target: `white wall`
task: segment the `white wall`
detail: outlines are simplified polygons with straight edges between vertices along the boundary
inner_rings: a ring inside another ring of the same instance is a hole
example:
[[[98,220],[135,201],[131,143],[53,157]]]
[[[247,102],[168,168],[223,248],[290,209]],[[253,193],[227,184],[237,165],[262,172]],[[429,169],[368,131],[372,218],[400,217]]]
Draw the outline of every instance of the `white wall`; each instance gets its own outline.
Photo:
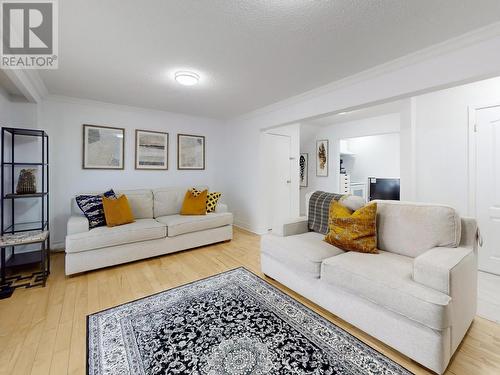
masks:
[[[416,199],[416,189],[415,182],[416,178],[415,143],[416,126],[415,113],[415,98],[411,98],[404,101],[400,113],[400,196],[402,200],[415,201]]]
[[[400,114],[396,113],[376,117],[336,124],[329,126],[315,127],[316,133],[311,136],[301,138],[301,152],[307,152],[309,155],[309,181],[308,188],[301,188],[301,214],[305,214],[305,195],[309,192],[317,190],[336,192],[339,190],[340,140],[350,138],[373,135],[400,132]],[[329,172],[327,177],[317,177],[315,169],[316,158],[315,151],[316,140],[328,139],[329,143]],[[310,134],[306,129],[307,125],[303,124],[303,132]]]
[[[14,127],[36,128],[37,120],[37,108],[36,104],[24,102],[19,98],[9,96],[0,86],[0,118],[1,126]]]
[[[363,137],[359,137],[347,139],[348,149],[356,155],[343,157],[347,171],[351,176],[351,182],[359,182],[366,183],[369,176],[370,177],[400,178],[400,137],[399,133],[386,134]]]
[[[40,118],[40,125],[48,131],[50,137],[51,199],[51,222],[53,247],[63,246],[66,229],[66,222],[69,216],[71,198],[78,193],[93,191],[103,191],[109,188],[121,189],[154,188],[168,186],[208,185],[212,190],[219,190],[225,193],[215,175],[215,169],[224,168],[222,156],[226,147],[222,141],[220,121],[159,111],[155,111],[88,101],[65,98],[52,98],[41,103]],[[82,124],[104,125],[125,128],[125,170],[82,170]],[[135,129],[164,131],[169,133],[169,171],[134,170],[135,144]],[[177,171],[177,133],[204,135],[206,139],[206,171]]]
[[[500,102],[500,77],[423,95],[415,97],[415,113],[416,129],[415,140],[416,176],[415,180],[416,190],[416,199],[420,201],[448,204],[456,208],[464,215],[473,215],[468,208],[469,195],[468,190],[468,105],[486,105]]]

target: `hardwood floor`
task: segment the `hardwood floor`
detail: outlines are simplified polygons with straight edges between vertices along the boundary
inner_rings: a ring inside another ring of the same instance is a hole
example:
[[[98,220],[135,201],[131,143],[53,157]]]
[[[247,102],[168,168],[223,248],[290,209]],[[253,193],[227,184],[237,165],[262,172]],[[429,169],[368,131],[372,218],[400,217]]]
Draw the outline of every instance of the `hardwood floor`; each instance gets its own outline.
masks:
[[[478,298],[477,315],[495,322],[500,323],[500,276],[484,272],[478,272]]]
[[[259,262],[259,236],[235,228],[235,237],[233,241],[182,252],[69,277],[64,276],[64,254],[55,254],[52,258],[52,273],[45,288],[17,290],[11,298],[0,301],[0,375],[42,374],[84,374],[86,354],[86,315],[104,309],[230,269],[243,266],[261,276]],[[447,375],[500,374],[500,325],[477,317],[449,366]],[[407,358],[268,278],[269,281],[336,324],[417,374],[428,374],[429,372]]]

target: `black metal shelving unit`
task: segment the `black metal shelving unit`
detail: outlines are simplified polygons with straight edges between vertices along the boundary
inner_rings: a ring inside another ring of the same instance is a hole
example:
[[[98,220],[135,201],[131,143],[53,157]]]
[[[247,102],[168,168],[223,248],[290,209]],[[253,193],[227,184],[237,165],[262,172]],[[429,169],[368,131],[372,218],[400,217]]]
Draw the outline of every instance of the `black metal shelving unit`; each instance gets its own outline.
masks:
[[[45,286],[46,280],[50,272],[50,249],[49,220],[49,138],[45,131],[37,129],[26,129],[6,127],[1,128],[1,178],[0,195],[1,199],[0,226],[2,236],[12,234],[26,232],[48,232],[44,241],[32,242],[28,245],[32,247],[40,246],[40,249],[24,252],[16,252],[16,245],[1,248],[1,265],[0,286],[3,294],[11,294],[14,288],[21,287]],[[37,187],[40,191],[33,194],[17,194],[15,190],[15,183],[16,175],[22,167],[36,168],[39,177]],[[18,222],[16,215],[16,202],[22,199],[41,200],[41,215],[32,221],[26,222]],[[23,143],[23,154],[26,147],[26,137],[32,137],[36,139],[30,141],[36,148],[40,148],[40,161],[20,162],[16,161],[16,157],[21,151],[16,151],[16,140],[21,139]],[[40,270],[29,275],[24,275],[14,272],[23,266],[32,265],[40,264]],[[13,271],[11,275],[7,276],[7,271]],[[6,256],[8,249],[10,257]],[[6,149],[10,146],[10,150]]]

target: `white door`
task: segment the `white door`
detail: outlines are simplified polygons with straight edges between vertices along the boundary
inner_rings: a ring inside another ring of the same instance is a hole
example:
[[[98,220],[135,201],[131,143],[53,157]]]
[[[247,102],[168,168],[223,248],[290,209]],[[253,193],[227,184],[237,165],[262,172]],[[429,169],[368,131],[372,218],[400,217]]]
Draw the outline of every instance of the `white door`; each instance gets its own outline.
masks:
[[[476,126],[475,130],[476,140],[476,158],[475,162],[476,176],[476,215],[478,223],[483,239],[483,247],[479,249],[479,269],[488,272],[500,275],[500,106],[496,106],[477,110],[476,113]]]
[[[268,225],[270,230],[275,227],[291,216],[291,173],[290,162],[291,140],[289,136],[282,135],[266,134],[268,141],[268,168],[269,172],[268,176],[269,180],[268,187],[268,200],[269,204],[268,208],[269,218]]]

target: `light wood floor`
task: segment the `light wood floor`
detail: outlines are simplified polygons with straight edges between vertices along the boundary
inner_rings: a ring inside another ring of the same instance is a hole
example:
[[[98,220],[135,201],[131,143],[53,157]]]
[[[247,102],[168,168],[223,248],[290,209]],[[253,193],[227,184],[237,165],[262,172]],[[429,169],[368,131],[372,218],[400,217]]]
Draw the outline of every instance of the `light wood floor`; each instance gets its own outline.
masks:
[[[478,272],[478,298],[477,315],[495,322],[500,323],[500,276],[484,272]]]
[[[233,241],[96,271],[71,277],[64,277],[64,255],[60,254],[53,255],[52,274],[45,288],[17,290],[11,298],[0,301],[0,375],[42,374],[84,374],[86,353],[86,315],[104,309],[230,269],[243,266],[263,277],[259,265],[259,236],[237,229]],[[477,317],[449,367],[447,374],[461,375],[488,374],[500,374],[500,325]],[[398,353],[273,281],[268,279],[272,283],[338,325],[417,374],[430,373]]]

